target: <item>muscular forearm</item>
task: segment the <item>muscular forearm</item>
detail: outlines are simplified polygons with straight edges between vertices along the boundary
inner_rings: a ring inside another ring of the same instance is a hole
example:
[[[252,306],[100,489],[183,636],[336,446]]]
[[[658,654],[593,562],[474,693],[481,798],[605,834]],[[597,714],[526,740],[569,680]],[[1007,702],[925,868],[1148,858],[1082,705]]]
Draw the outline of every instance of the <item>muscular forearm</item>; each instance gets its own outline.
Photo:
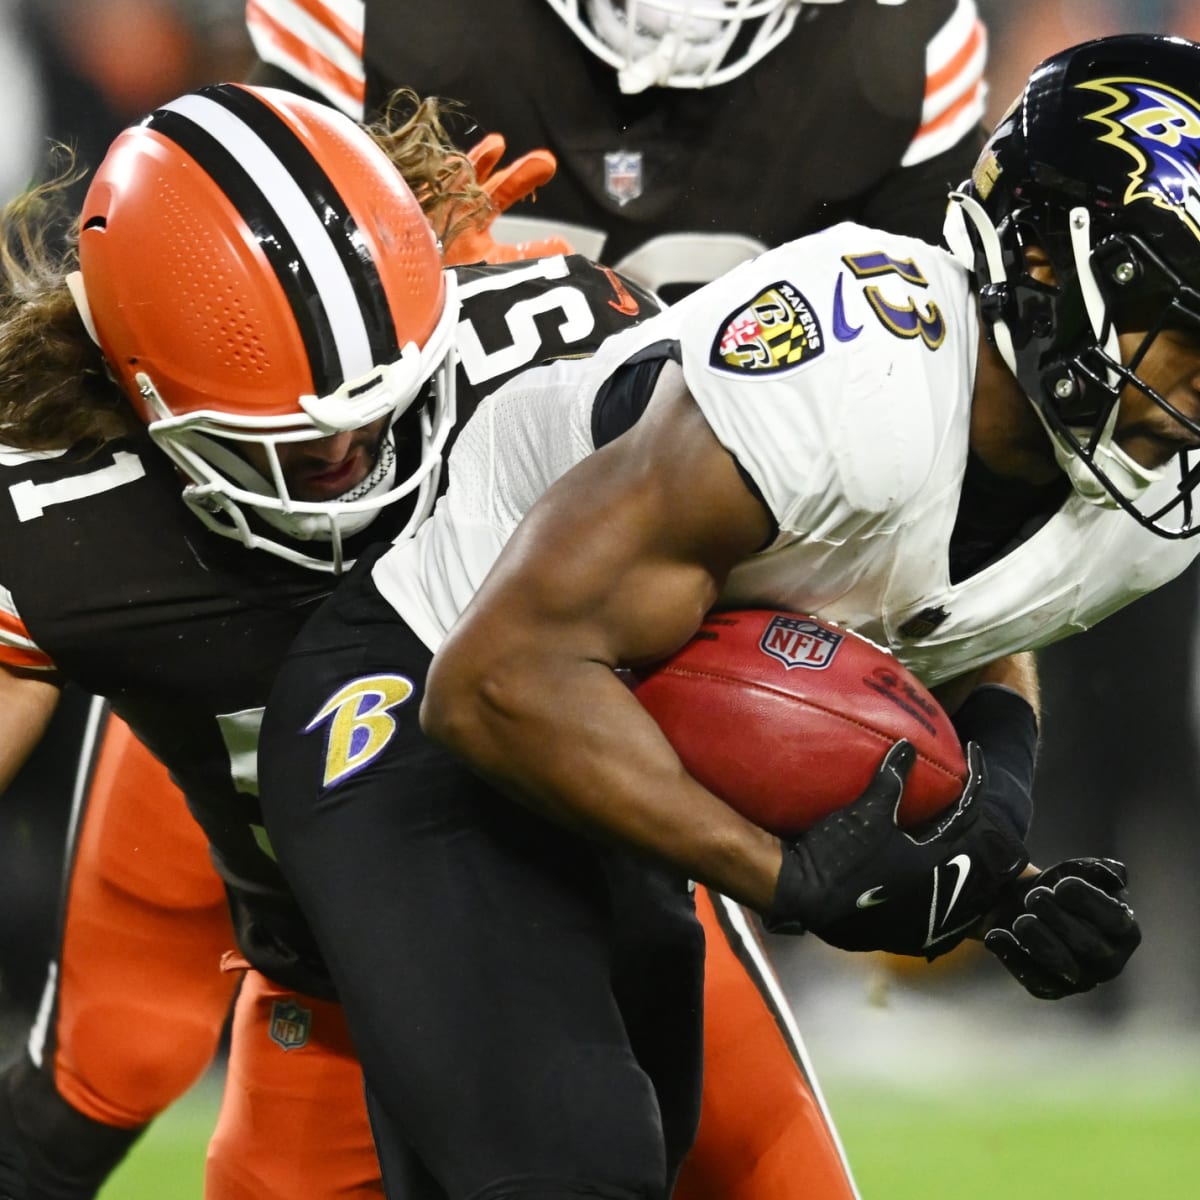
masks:
[[[428,734],[463,756],[507,794],[559,823],[593,836],[620,842],[674,865],[683,873],[761,911],[771,905],[782,854],[779,840],[736,814],[686,773],[662,733],[607,665],[583,662],[559,669],[511,668],[484,678],[470,678],[456,665],[447,671],[435,664],[421,718]]]

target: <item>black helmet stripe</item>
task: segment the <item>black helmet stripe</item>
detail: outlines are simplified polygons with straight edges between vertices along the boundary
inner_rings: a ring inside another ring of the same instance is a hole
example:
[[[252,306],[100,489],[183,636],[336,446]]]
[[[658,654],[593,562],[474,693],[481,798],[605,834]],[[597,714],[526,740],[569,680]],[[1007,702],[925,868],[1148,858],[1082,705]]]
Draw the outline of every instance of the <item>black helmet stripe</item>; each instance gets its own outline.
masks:
[[[355,219],[322,167],[283,119],[252,93],[231,85],[217,85],[175,100],[146,119],[145,125],[176,143],[217,183],[257,238],[286,295],[307,350],[318,395],[397,357],[399,346],[382,282]]]

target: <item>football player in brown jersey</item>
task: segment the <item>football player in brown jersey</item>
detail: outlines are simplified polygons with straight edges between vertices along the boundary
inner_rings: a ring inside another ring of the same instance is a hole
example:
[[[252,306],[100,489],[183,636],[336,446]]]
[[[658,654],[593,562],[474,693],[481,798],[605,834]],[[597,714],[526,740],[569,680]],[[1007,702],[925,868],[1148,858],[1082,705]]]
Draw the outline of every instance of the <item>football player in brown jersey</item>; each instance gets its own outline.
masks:
[[[304,184],[335,200],[355,165],[377,184],[391,170],[339,141],[344,118],[323,107],[252,106],[252,94],[227,87],[188,102],[220,125],[208,133],[192,113],[164,110],[146,124],[167,161],[183,152],[164,129],[196,140],[181,168],[186,184],[205,154],[217,174],[240,181],[242,213],[213,189],[191,197],[173,262],[150,250],[134,310],[175,314],[172,365],[192,390],[193,411],[173,420],[157,409],[154,368],[129,385],[162,440],[149,439],[107,374],[85,327],[86,299],[41,238],[57,197],[53,186],[18,199],[8,211],[1,351],[12,386],[6,391],[5,494],[26,499],[5,510],[6,559],[26,565],[4,582],[0,655],[12,690],[2,771],[9,779],[53,707],[61,678],[79,678],[152,736],[160,761],[117,720],[98,743],[106,706],[98,702],[83,765],[95,801],[78,817],[60,943],[26,1056],[5,1073],[0,1091],[0,1180],[13,1196],[91,1196],[151,1118],[210,1062],[239,973],[212,969],[233,942],[225,888],[248,884],[269,860],[240,834],[217,871],[179,789],[182,785],[207,831],[237,828],[254,794],[252,759],[235,749],[252,729],[274,663],[306,612],[333,584],[339,555],[352,557],[369,539],[396,534],[433,501],[440,443],[452,434],[454,409],[429,400],[389,423],[386,405],[404,382],[398,369],[365,378],[355,396],[381,412],[340,432],[316,424],[294,397],[340,387],[350,353],[362,364],[391,355],[388,281],[373,266],[349,209],[315,208],[293,181],[285,219],[262,199],[262,184],[221,147],[239,129],[245,153],[275,162],[272,135],[293,155],[275,182],[309,162]],[[407,96],[374,131],[379,145],[410,181],[452,262],[514,258],[487,234],[496,211],[552,174],[554,160],[539,152],[498,168],[494,140],[464,158],[446,140],[437,105]],[[346,223],[344,236],[267,269],[261,247],[281,248],[261,210],[286,234],[301,218],[316,230],[326,215]],[[230,315],[197,297],[220,287],[217,259],[187,237],[230,226],[230,273],[247,272]],[[594,311],[588,333],[599,339],[638,317],[615,305],[608,275],[572,259]],[[391,225],[376,231],[399,260],[406,284],[442,280],[422,239],[406,243]],[[97,188],[88,238],[112,231],[100,201],[119,190],[131,133]],[[207,398],[250,383],[232,426],[208,425]],[[279,1195],[318,1186],[327,1156],[287,1176]],[[256,325],[280,298],[294,266],[291,317]],[[373,327],[344,306],[356,288],[375,297]],[[132,262],[148,243],[136,235],[122,251]],[[372,1174],[377,1174],[364,1116],[359,1124]],[[552,331],[530,353],[562,350]],[[255,415],[274,387],[275,415]],[[162,224],[134,213],[124,229]],[[144,301],[149,278],[164,289],[155,302]],[[268,130],[255,138],[245,132],[251,115]],[[95,558],[91,566],[66,562],[74,551]],[[648,312],[655,301],[631,285]],[[414,348],[424,335],[400,331]],[[287,1165],[287,1142],[272,1147]]]

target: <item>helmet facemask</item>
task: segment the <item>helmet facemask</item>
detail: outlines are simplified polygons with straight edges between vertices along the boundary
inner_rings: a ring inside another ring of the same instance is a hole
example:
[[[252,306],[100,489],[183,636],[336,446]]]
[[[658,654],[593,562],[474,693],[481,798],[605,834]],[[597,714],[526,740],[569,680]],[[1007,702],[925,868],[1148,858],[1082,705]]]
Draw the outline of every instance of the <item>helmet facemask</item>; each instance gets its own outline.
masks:
[[[698,88],[716,86],[741,75],[778,45],[792,31],[802,0],[548,0],[590,51],[617,69],[620,90],[633,95],[649,87]]]
[[[447,275],[447,305],[437,329],[422,349],[410,344],[398,359],[344,385],[327,397],[299,397],[300,417],[239,417],[217,411],[200,411],[172,417],[147,373],[136,377],[145,404],[165,415],[147,425],[152,439],[172,459],[187,481],[182,494],[186,504],[210,530],[311,569],[340,573],[346,567],[344,541],[367,527],[383,508],[404,500],[410,505],[403,526],[389,529],[389,538],[408,537],[431,512],[440,481],[443,450],[456,419],[454,333],[458,311],[453,293],[454,277]],[[321,439],[369,425],[386,416],[370,474],[344,494],[332,500],[308,501],[292,498],[277,447]],[[268,475],[257,470],[242,452],[247,445],[259,446],[267,459]],[[310,553],[291,543],[328,542],[329,554]],[[271,529],[285,535],[286,543],[270,535]]]

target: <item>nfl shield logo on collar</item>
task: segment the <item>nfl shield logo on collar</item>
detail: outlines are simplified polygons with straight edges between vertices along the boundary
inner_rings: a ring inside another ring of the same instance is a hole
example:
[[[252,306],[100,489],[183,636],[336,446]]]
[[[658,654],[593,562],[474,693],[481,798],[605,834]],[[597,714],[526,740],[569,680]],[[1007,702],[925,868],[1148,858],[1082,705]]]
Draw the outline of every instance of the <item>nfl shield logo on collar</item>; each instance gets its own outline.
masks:
[[[643,191],[643,161],[641,152],[614,151],[604,155],[605,167],[606,192],[622,206],[640,196]]]
[[[272,1006],[269,1024],[270,1038],[285,1050],[302,1047],[307,1044],[311,1032],[312,1020],[312,1011],[289,1001],[275,1001]]]

